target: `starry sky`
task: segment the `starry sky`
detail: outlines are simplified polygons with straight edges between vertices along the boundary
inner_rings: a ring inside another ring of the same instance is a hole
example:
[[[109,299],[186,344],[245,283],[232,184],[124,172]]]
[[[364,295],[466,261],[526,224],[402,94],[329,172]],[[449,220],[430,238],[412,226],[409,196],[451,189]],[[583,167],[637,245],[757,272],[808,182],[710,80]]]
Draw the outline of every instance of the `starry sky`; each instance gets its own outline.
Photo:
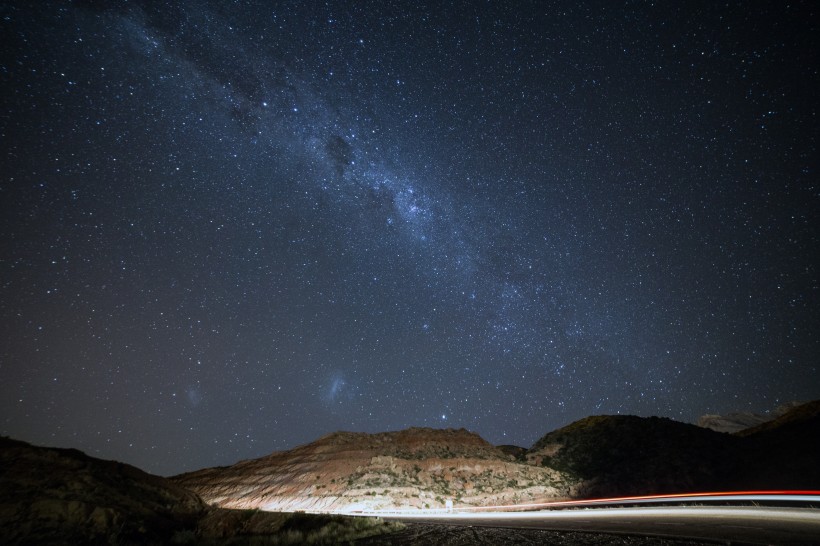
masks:
[[[372,1],[0,2],[0,143],[0,433],[39,444],[72,447],[165,475],[237,461],[296,446],[335,430],[384,431],[414,426],[466,427],[491,442],[528,446],[545,433],[591,413],[658,415],[691,422],[708,412],[766,411],[785,401],[820,398],[818,288],[818,20],[815,2],[429,2]]]

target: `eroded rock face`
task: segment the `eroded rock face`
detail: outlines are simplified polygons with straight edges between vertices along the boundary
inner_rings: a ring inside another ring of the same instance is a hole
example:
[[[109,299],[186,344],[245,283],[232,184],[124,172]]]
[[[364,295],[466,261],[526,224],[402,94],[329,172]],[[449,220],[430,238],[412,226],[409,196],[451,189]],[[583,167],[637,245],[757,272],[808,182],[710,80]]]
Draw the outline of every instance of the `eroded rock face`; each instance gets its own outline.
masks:
[[[177,483],[196,492],[207,502],[225,508],[257,508],[267,510],[347,510],[413,508],[444,508],[447,499],[453,499],[456,507],[535,502],[567,497],[574,484],[566,475],[553,469],[524,464],[467,430],[412,428],[403,431],[374,434],[342,432],[330,434],[312,443],[257,459],[240,462],[230,467],[207,469],[171,478]]]

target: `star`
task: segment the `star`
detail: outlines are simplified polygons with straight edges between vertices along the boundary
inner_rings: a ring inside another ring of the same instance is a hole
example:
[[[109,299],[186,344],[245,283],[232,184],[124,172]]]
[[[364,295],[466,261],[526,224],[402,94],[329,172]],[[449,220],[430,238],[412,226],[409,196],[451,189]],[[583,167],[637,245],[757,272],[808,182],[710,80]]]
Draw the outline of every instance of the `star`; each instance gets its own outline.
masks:
[[[700,414],[770,410],[773,400],[816,400],[818,339],[816,182],[817,132],[814,15],[809,5],[775,3],[744,11],[731,5],[608,5],[606,11],[523,4],[440,6],[375,4],[368,7],[239,2],[234,9],[185,0],[163,5],[139,0],[124,6],[73,3],[56,10],[38,2],[3,10],[0,62],[8,87],[0,129],[5,149],[0,191],[0,336],[2,434],[39,444],[78,447],[164,475],[225,464],[309,442],[335,430],[375,432],[429,424],[471,428],[490,442],[529,446],[545,433],[592,413],[658,415],[694,422]]]

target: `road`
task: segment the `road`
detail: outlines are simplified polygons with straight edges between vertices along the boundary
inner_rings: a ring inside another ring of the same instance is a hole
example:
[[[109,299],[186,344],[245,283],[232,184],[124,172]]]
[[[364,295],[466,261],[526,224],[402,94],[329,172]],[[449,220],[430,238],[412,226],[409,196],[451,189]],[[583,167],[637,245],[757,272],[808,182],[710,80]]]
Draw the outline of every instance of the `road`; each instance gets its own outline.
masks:
[[[735,506],[673,506],[669,507],[652,507],[588,508],[568,510],[549,510],[532,512],[428,513],[381,515],[384,519],[465,526],[479,526],[580,531],[673,537],[757,544],[803,545],[820,544],[820,510],[806,508]]]

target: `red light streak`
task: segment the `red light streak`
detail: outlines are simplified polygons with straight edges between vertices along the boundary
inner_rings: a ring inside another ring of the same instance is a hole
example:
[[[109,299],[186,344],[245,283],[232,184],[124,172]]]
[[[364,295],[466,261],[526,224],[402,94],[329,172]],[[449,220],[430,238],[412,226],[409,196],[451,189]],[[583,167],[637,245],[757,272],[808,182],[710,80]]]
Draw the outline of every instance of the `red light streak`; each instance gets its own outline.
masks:
[[[758,496],[816,496],[820,499],[820,490],[754,490],[752,491],[733,491],[711,492],[683,493],[604,498],[563,501],[554,501],[542,503],[537,503],[510,505],[458,507],[458,511],[497,509],[519,509],[549,507],[572,506],[613,503],[622,503],[669,499],[669,500],[680,499],[702,500],[709,497]]]

